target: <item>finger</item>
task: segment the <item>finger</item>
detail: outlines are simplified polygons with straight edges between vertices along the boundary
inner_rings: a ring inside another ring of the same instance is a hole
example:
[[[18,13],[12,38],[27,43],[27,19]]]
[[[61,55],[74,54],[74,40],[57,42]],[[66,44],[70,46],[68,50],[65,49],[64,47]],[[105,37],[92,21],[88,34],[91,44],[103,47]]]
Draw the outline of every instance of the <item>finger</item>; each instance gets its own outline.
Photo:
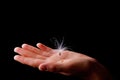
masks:
[[[25,64],[33,67],[37,67],[42,63],[45,61],[43,60],[32,58],[26,57],[18,55],[15,55],[14,57],[14,61],[15,60],[23,64]]]
[[[27,50],[38,54],[42,53],[42,51],[41,50],[37,48],[27,44],[23,44],[22,47],[22,48]]]
[[[46,59],[46,57],[38,55],[32,52],[19,47],[16,47],[14,50],[15,52],[19,54],[24,56],[33,58]]]
[[[44,51],[51,51],[53,49],[51,48],[46,46],[41,43],[37,43],[37,47]]]
[[[37,43],[37,47],[41,49],[43,51],[42,55],[47,56],[45,57],[49,57],[53,54],[51,53],[54,53],[52,48],[46,46],[41,43]]]

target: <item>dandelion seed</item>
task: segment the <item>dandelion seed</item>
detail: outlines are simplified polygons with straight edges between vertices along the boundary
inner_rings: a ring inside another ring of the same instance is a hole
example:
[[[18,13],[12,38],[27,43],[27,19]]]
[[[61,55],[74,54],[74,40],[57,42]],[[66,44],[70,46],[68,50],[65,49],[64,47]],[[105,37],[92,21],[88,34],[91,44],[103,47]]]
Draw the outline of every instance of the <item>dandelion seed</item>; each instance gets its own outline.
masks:
[[[64,41],[64,37],[61,41],[59,40],[56,39],[56,38],[54,38],[56,49],[58,52],[56,52],[60,55],[59,56],[61,55],[63,51],[68,49],[69,48],[65,47]]]
[[[61,52],[59,52],[59,55],[61,55]]]

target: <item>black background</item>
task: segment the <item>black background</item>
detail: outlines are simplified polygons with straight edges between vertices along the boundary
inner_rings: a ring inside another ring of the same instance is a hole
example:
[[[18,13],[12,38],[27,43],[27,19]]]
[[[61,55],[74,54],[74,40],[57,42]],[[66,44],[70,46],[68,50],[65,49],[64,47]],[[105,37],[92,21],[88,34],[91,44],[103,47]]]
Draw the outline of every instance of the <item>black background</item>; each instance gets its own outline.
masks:
[[[7,56],[8,60],[7,62],[8,64],[6,69],[5,70],[8,78],[12,80],[61,80],[65,80],[70,79],[74,80],[72,78],[58,74],[51,73],[47,72],[42,72],[37,69],[31,67],[26,65],[21,64],[13,60],[13,56],[17,53],[14,53],[14,47],[19,46],[20,46],[24,43],[26,43],[34,46],[37,44],[36,43],[40,42],[50,47],[55,48],[53,38],[55,38],[61,40],[62,40],[64,36],[64,41],[65,45],[69,47],[74,51],[82,53],[90,56],[95,58],[102,64],[106,67],[114,79],[118,79],[118,63],[119,63],[117,58],[119,58],[118,56],[119,50],[117,46],[118,46],[119,38],[118,40],[119,34],[119,29],[115,27],[117,27],[117,21],[115,21],[115,16],[111,16],[111,14],[109,14],[109,9],[108,11],[104,10],[105,11],[96,10],[96,13],[90,9],[87,8],[87,12],[81,11],[83,12],[80,12],[74,9],[70,9],[64,10],[65,11],[59,9],[55,11],[47,8],[47,10],[38,11],[37,9],[27,8],[11,8],[7,7],[8,11],[6,12],[5,17],[6,22],[5,22],[3,27],[4,29],[2,35],[4,35],[5,40],[7,40],[8,49]],[[40,10],[42,9],[41,7]]]
[[[32,68],[28,66],[21,64],[13,60],[13,57],[16,53],[13,52],[15,46],[20,46],[24,43],[30,44],[31,45],[36,46],[36,43],[40,42],[44,44],[53,48],[56,48],[54,44],[54,38],[55,38],[60,41],[61,40],[62,40],[64,36],[64,42],[66,46],[68,46],[71,50],[85,54],[95,58],[107,68],[114,78],[115,77],[118,75],[117,70],[118,67],[116,63],[114,62],[117,62],[117,56],[118,54],[116,46],[116,37],[108,31],[100,30],[93,30],[88,32],[87,29],[79,28],[79,30],[74,29],[75,27],[70,26],[73,28],[71,31],[69,27],[65,29],[64,28],[59,30],[59,28],[54,30],[50,30],[46,25],[46,29],[42,29],[43,26],[40,26],[39,29],[33,29],[31,30],[27,29],[13,30],[9,36],[11,37],[8,40],[8,64],[9,68],[8,69],[8,73],[11,74],[12,72],[12,76],[10,76],[10,79],[13,79],[18,80],[18,78],[23,80],[27,79],[32,80],[36,80],[43,79],[48,80],[46,79],[59,80],[68,79],[70,78],[62,75],[51,73],[46,72],[42,72],[37,69]],[[34,28],[36,27],[31,26]],[[60,28],[62,28],[61,26]]]

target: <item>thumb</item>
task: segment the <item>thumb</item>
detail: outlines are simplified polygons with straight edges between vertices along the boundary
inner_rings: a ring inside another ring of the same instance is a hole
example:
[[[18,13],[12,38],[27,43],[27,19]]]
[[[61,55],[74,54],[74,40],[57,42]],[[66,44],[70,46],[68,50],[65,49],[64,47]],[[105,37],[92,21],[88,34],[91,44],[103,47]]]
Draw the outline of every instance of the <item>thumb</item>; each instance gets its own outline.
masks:
[[[57,64],[45,63],[41,64],[40,64],[38,68],[40,69],[38,70],[44,71],[55,72],[59,72],[63,71],[63,69],[61,65]]]

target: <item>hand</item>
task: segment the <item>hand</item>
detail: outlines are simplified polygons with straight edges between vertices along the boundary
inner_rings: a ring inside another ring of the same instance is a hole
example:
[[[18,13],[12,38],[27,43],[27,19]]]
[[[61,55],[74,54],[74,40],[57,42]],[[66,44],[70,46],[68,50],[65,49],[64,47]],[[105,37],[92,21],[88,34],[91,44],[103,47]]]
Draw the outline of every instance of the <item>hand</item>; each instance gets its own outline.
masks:
[[[39,43],[36,45],[37,47],[32,46],[27,44],[23,44],[22,47],[16,47],[14,50],[15,52],[19,54],[19,55],[14,56],[14,59],[19,62],[30,66],[35,67],[42,71],[45,71],[54,72],[66,75],[86,75],[86,76],[90,75],[94,72],[94,68],[96,68],[96,62],[98,66],[99,67],[100,65],[100,70],[101,68],[102,70],[101,65],[98,64],[98,63],[95,59],[83,54],[67,50],[60,51],[57,49],[53,49],[44,45],[40,43]],[[102,80],[104,79],[99,79]],[[92,80],[94,80],[93,78]]]

